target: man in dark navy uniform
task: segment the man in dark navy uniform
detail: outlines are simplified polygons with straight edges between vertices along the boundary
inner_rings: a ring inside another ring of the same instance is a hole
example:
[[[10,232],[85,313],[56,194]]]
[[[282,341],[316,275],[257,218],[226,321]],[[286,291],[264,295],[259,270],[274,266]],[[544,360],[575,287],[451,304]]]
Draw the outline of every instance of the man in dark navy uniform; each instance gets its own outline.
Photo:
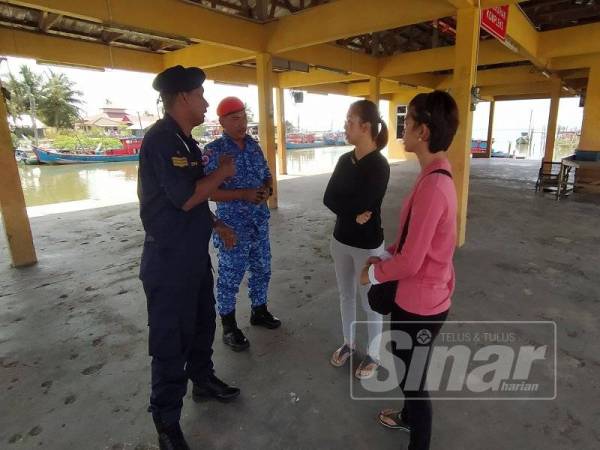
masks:
[[[149,352],[152,357],[150,409],[157,429],[160,449],[189,449],[179,425],[181,410],[189,379],[193,384],[193,397],[195,401],[212,398],[224,401],[234,400],[239,394],[239,389],[227,385],[215,376],[211,359],[216,317],[212,270],[208,246],[213,229],[231,246],[235,245],[235,235],[232,230],[215,220],[208,206],[208,198],[227,179],[235,175],[235,166],[230,156],[220,160],[218,169],[209,175],[204,174],[201,150],[191,136],[191,129],[203,122],[208,104],[203,95],[204,72],[200,69],[175,66],[164,71],[155,78],[152,86],[160,93],[165,109],[165,116],[150,129],[144,138],[140,152],[138,187],[141,219],[146,233],[140,269],[140,275],[147,298],[149,323]]]

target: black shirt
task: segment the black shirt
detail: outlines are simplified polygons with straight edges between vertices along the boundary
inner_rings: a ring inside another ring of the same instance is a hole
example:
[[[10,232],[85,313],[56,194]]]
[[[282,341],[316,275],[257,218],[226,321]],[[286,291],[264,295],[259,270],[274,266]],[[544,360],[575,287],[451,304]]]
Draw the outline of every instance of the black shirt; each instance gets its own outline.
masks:
[[[190,136],[186,136],[172,117],[167,114],[159,121],[145,135],[140,151],[138,182],[138,195],[140,202],[140,215],[146,234],[140,272],[141,280],[159,280],[166,284],[187,284],[192,281],[200,281],[209,263],[208,245],[212,231],[212,218],[207,201],[186,212],[181,208],[195,191],[196,182],[204,176],[201,151],[196,142]]]
[[[324,194],[324,203],[337,217],[334,232],[334,236],[339,242],[356,248],[371,249],[378,248],[383,242],[384,238],[381,223],[381,205],[386,191],[390,173],[389,165],[385,157],[378,151],[373,151],[358,161],[355,156],[355,152],[351,151],[342,155],[339,159]],[[372,211],[372,218],[362,226],[356,222],[356,217],[366,211]]]

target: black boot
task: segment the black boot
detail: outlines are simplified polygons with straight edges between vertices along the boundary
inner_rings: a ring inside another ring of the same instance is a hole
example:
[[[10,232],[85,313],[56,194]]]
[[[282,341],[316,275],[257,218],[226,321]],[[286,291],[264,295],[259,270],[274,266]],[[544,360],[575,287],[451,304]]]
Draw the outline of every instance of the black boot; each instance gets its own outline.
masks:
[[[257,326],[261,326],[270,329],[275,329],[281,326],[281,321],[277,318],[272,315],[268,310],[266,304],[265,304],[252,308],[251,315],[251,324]]]
[[[154,421],[158,435],[159,450],[191,450],[184,437],[178,422],[171,424],[165,424],[159,419],[155,417]]]
[[[223,329],[223,342],[237,352],[242,351],[248,348],[250,344],[240,329],[238,328],[235,317],[235,310],[230,313],[221,317]]]
[[[204,384],[200,385],[194,383],[192,392],[194,401],[198,402],[211,399],[215,399],[222,402],[228,402],[233,400],[238,397],[240,393],[240,389],[226,384],[226,383],[219,379],[213,374],[208,379]]]

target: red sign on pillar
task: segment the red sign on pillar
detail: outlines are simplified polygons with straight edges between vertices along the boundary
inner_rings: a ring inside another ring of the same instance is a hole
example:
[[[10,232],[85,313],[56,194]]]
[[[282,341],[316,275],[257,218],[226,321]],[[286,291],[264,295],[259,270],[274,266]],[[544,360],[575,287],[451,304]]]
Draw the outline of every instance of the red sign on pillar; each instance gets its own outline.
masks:
[[[506,36],[509,5],[495,7],[482,10],[481,15],[481,27],[495,37],[504,43]]]

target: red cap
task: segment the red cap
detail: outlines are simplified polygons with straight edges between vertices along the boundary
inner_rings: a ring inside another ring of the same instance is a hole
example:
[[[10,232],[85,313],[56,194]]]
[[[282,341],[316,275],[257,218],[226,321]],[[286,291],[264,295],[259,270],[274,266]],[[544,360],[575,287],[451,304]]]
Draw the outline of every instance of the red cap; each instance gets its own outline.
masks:
[[[225,97],[219,104],[217,108],[217,114],[219,117],[223,117],[235,112],[239,112],[240,111],[245,110],[245,105],[239,98],[235,97]]]

